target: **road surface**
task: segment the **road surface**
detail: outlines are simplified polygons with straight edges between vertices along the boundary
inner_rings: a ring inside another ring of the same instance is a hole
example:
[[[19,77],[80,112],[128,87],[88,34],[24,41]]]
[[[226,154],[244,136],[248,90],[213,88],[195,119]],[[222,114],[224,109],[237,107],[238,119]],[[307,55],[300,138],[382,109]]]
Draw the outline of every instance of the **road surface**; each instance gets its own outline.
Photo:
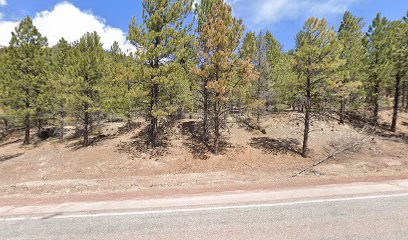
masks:
[[[335,185],[310,189],[297,189],[279,192],[267,191],[250,193],[244,192],[165,199],[158,199],[122,202],[128,209],[117,209],[122,203],[86,203],[86,211],[81,203],[58,205],[59,212],[47,211],[47,208],[55,210],[55,206],[31,207],[5,211],[6,207],[0,208],[0,239],[96,239],[213,239],[328,239],[382,239],[393,240],[408,239],[408,182],[389,182],[387,183],[369,184]]]

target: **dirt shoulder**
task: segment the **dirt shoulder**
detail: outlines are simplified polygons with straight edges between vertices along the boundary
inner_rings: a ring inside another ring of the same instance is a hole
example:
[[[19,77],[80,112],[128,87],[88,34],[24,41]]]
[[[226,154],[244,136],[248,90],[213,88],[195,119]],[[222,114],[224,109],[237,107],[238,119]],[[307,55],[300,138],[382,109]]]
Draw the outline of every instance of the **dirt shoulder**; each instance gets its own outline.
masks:
[[[0,206],[13,206],[15,207],[31,205],[58,204],[69,202],[90,202],[113,201],[138,200],[151,199],[158,199],[171,197],[173,198],[191,196],[205,196],[211,194],[234,192],[265,191],[278,191],[312,187],[339,184],[362,183],[375,183],[387,181],[408,180],[408,172],[407,174],[396,176],[381,176],[371,177],[349,178],[340,178],[298,179],[287,181],[281,181],[260,183],[260,182],[244,184],[227,184],[211,186],[196,186],[177,188],[152,188],[144,190],[119,192],[96,192],[65,194],[59,194],[46,197],[40,195],[29,197],[12,198],[6,197],[0,199]]]

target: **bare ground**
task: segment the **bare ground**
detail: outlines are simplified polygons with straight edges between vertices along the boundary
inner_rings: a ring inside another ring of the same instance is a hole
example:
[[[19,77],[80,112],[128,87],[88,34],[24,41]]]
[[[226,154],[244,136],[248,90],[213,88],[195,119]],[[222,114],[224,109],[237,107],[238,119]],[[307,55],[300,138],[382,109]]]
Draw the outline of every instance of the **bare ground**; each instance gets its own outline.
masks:
[[[61,143],[54,139],[36,142],[29,146],[22,146],[22,133],[17,132],[7,139],[0,142],[0,205],[23,202],[45,202],[55,200],[63,201],[69,199],[88,200],[94,197],[99,198],[141,196],[152,194],[227,190],[269,186],[274,187],[304,184],[327,183],[337,181],[362,180],[380,178],[408,178],[408,113],[400,113],[399,131],[394,134],[385,129],[386,124],[374,131],[353,120],[350,124],[340,125],[335,121],[320,121],[313,124],[310,142],[311,153],[309,159],[300,157],[302,124],[296,120],[296,113],[282,113],[264,117],[262,127],[266,129],[266,134],[250,129],[234,121],[230,121],[228,129],[225,133],[225,143],[223,154],[215,156],[208,152],[208,148],[191,135],[185,127],[190,120],[182,120],[169,127],[165,134],[166,138],[162,147],[153,151],[146,147],[140,133],[144,127],[143,123],[130,133],[121,133],[120,129],[124,123],[106,123],[103,128],[103,137],[97,138],[90,147],[81,148],[78,138]],[[383,111],[381,122],[389,122],[391,115],[389,111]]]

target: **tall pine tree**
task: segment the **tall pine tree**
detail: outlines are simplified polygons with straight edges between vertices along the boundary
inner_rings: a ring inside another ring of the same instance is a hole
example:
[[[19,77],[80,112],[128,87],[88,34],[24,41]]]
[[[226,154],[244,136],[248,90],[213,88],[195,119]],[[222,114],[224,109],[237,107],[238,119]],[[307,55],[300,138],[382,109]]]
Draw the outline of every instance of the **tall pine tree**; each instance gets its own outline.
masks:
[[[104,110],[110,114],[117,114],[122,117],[125,117],[127,122],[127,126],[129,130],[131,129],[132,119],[137,113],[136,111],[141,109],[146,93],[142,88],[141,79],[142,67],[140,63],[139,65],[133,53],[125,54],[120,48],[118,42],[114,42],[108,54],[107,63],[109,67],[109,71],[107,76],[104,80],[102,88],[102,94]]]
[[[10,108],[11,107],[8,98],[7,100],[8,95],[8,91],[7,89],[10,82],[10,71],[9,73],[8,68],[7,64],[9,61],[7,60],[8,56],[6,53],[6,48],[1,48],[0,51],[0,96],[2,96],[0,99],[0,120],[2,121],[2,125],[0,133],[0,138],[1,138],[8,135],[10,124],[13,119],[12,112]]]
[[[292,73],[291,64],[290,66],[291,61],[287,59],[287,54],[284,53],[282,44],[273,36],[271,32],[267,31],[264,37],[264,46],[265,56],[260,58],[261,63],[260,64],[261,67],[260,72],[259,88],[262,93],[261,94],[265,99],[268,106],[273,108],[277,111],[279,100],[278,102],[279,91],[277,87],[280,83],[286,82],[286,83],[290,82],[290,77]]]
[[[212,3],[211,10],[206,17],[206,20],[198,34],[197,45],[200,63],[194,70],[195,74],[205,81],[204,88],[209,91],[208,96],[212,99],[204,99],[211,103],[212,110],[208,110],[211,114],[213,122],[213,152],[218,155],[219,149],[221,135],[222,117],[228,112],[226,106],[231,89],[238,85],[241,80],[247,81],[252,79],[252,64],[248,61],[240,61],[236,53],[238,47],[243,33],[244,28],[242,21],[233,17],[231,7],[222,0],[216,0]]]
[[[171,75],[179,63],[176,59],[179,51],[183,49],[190,26],[184,22],[187,17],[192,11],[193,0],[143,0],[142,4],[143,8],[143,21],[141,25],[137,25],[135,17],[132,21],[129,28],[129,34],[128,38],[139,50],[141,63],[147,65],[144,69],[144,80],[149,92],[149,104],[147,116],[150,120],[149,129],[149,142],[155,148],[159,142],[159,119],[168,115],[174,111],[169,104],[168,95],[164,91],[177,80]]]
[[[64,140],[64,135],[65,119],[68,113],[67,106],[67,102],[70,96],[70,90],[72,67],[73,67],[72,58],[72,49],[70,44],[62,37],[57,44],[53,49],[52,58],[52,65],[53,75],[51,78],[49,85],[50,94],[52,95],[52,99],[54,114],[59,121],[60,140],[63,142]]]
[[[97,116],[101,109],[101,84],[105,75],[105,53],[100,38],[96,32],[92,33],[86,33],[75,45],[73,58],[76,63],[74,67],[73,76],[72,91],[73,97],[70,98],[70,105],[73,110],[75,115],[80,122],[82,126],[83,145],[86,147],[90,144],[89,137]]]
[[[202,109],[202,121],[203,119],[202,128],[202,137],[204,141],[209,141],[209,113],[211,105],[210,100],[210,92],[207,86],[210,80],[205,74],[201,76],[198,74],[195,75],[199,78],[200,92],[202,96],[202,100],[200,101]],[[197,20],[197,25],[196,32],[198,35],[202,32],[204,25],[207,21],[208,16],[211,11],[214,0],[203,0],[196,4],[195,8],[195,17]],[[196,47],[197,53],[197,60],[201,71],[204,71],[204,64],[205,58],[200,57],[199,46]]]
[[[397,126],[398,114],[400,102],[400,94],[401,90],[402,80],[407,74],[408,68],[408,23],[407,19],[401,19],[403,20],[394,21],[390,23],[388,34],[390,39],[391,47],[390,53],[391,57],[392,70],[392,74],[394,77],[394,97],[393,116],[391,126],[391,131],[396,132]]]
[[[252,89],[257,87],[252,85],[246,85],[248,86],[238,84],[236,88],[234,89],[234,93],[230,100],[236,102],[238,108],[241,113],[247,105],[250,109],[254,111],[255,115],[259,116],[260,110],[264,104],[264,101],[260,100],[257,96],[258,91]],[[247,32],[244,37],[241,48],[239,50],[239,56],[242,61],[250,62],[254,67],[254,69],[259,70],[259,65],[258,56],[259,52],[258,45],[258,40],[255,32]],[[241,82],[245,83],[245,81],[240,79]]]
[[[9,74],[8,82],[5,86],[7,90],[5,98],[8,100],[8,104],[17,116],[23,118],[24,127],[25,131],[24,144],[30,144],[30,133],[32,118],[40,107],[39,101],[44,89],[46,73],[45,71],[47,63],[46,53],[47,39],[40,34],[38,30],[34,25],[30,17],[27,17],[21,21],[19,25],[12,34],[10,45],[6,50],[8,62],[6,63]]]
[[[378,13],[370,26],[366,36],[366,43],[368,58],[368,77],[365,82],[366,93],[368,94],[367,99],[372,107],[372,125],[377,125],[378,123],[381,96],[383,93],[384,86],[388,80],[390,74],[389,51],[387,33],[388,20],[384,18]]]
[[[339,51],[342,49],[337,40],[336,34],[332,28],[328,28],[326,20],[324,19],[309,18],[305,23],[302,30],[297,34],[296,41],[296,47],[294,57],[295,62],[294,65],[295,70],[298,74],[298,80],[296,85],[291,87],[302,97],[304,108],[304,128],[302,154],[303,158],[308,156],[308,146],[311,121],[317,115],[322,113],[325,109],[325,105],[329,100],[333,84],[332,82],[336,79],[334,75],[335,71],[341,66],[342,62],[339,58]]]
[[[340,119],[340,123],[344,124],[345,113],[347,109],[347,105],[352,95],[358,93],[363,81],[366,77],[365,72],[365,49],[363,42],[364,35],[362,31],[363,24],[361,18],[357,18],[347,11],[344,15],[338,33],[338,38],[342,46],[342,50],[340,54],[340,59],[344,60],[345,64],[338,69],[340,76],[336,95],[338,96],[340,103],[340,109],[339,113]]]

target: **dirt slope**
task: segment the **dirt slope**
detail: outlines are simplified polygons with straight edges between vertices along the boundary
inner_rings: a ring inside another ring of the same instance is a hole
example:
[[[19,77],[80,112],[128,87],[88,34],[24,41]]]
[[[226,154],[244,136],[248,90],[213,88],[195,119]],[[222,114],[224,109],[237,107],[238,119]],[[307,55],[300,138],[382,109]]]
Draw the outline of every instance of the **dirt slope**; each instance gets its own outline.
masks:
[[[120,134],[123,123],[106,123],[103,128],[103,137],[87,148],[81,148],[77,138],[62,144],[56,140],[38,141],[33,145],[22,146],[22,133],[16,133],[5,141],[0,142],[0,202],[23,199],[69,198],[73,196],[86,196],[94,194],[118,194],[175,189],[195,189],[250,186],[256,184],[287,184],[298,182],[373,177],[408,177],[408,113],[401,114],[398,134],[393,134],[385,130],[374,132],[350,124],[340,125],[335,121],[321,122],[314,122],[310,140],[311,157],[306,159],[299,156],[301,145],[301,123],[296,121],[296,113],[284,113],[264,117],[262,125],[266,130],[266,134],[248,128],[231,120],[225,135],[226,146],[222,155],[216,156],[209,153],[207,148],[188,133],[184,127],[189,120],[179,121],[167,131],[165,145],[156,150],[146,148],[139,133],[145,127],[142,123],[138,128],[129,133]],[[309,168],[315,163],[334,153],[338,153],[317,166]],[[383,112],[382,121],[389,121],[390,112]],[[305,169],[303,173],[294,177],[297,173]]]

